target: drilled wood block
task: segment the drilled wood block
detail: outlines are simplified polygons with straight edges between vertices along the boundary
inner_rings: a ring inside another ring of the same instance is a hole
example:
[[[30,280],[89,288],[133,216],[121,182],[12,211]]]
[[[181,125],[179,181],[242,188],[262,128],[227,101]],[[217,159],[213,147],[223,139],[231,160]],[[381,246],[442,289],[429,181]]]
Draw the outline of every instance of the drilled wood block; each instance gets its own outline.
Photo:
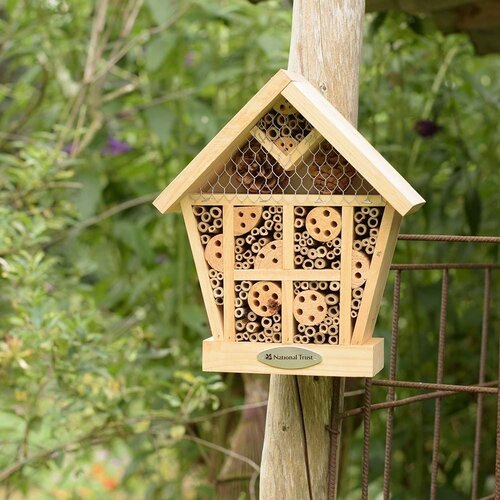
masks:
[[[242,207],[234,207],[234,235],[239,236],[246,233],[250,231],[255,227],[256,227],[260,220],[262,215],[262,207],[256,206],[246,206]]]
[[[316,207],[310,211],[306,218],[306,228],[311,237],[318,241],[324,242],[333,240],[340,234],[341,228],[341,215],[336,209],[329,207]]]
[[[294,316],[298,323],[310,326],[320,324],[327,314],[327,309],[325,297],[319,292],[312,290],[308,290],[299,293],[294,299],[293,310]]]
[[[248,303],[251,310],[260,316],[268,317],[278,313],[280,309],[281,301],[281,288],[275,283],[268,281],[261,281],[253,284],[248,293]]]
[[[210,267],[218,271],[224,271],[223,262],[223,235],[221,234],[215,236],[210,239],[206,246],[204,255],[206,260]]]
[[[352,253],[352,270],[351,287],[355,288],[359,287],[365,283],[369,269],[370,265],[370,261],[367,255],[361,251],[353,250]]]
[[[283,240],[275,240],[267,244],[260,250],[255,259],[254,268],[257,269],[281,269],[283,266]]]

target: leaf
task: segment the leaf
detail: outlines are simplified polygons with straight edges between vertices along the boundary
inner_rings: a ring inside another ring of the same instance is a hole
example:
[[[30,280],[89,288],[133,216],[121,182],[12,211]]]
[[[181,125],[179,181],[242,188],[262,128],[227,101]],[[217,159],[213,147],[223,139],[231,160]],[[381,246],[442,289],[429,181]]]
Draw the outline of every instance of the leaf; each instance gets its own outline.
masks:
[[[177,38],[173,33],[166,33],[161,36],[154,39],[147,45],[145,55],[145,66],[148,71],[156,71],[162,64],[175,46]]]
[[[163,0],[147,0],[147,4],[152,16],[154,20],[158,25],[162,25],[167,23],[175,12],[178,10],[178,2],[174,0],[165,1]]]
[[[175,116],[169,108],[163,105],[150,108],[145,111],[147,121],[152,131],[157,135],[161,142],[164,146],[168,141],[171,135],[175,120]]]
[[[480,196],[478,190],[474,187],[469,187],[465,194],[464,200],[464,204],[465,214],[468,226],[472,235],[478,234],[481,222],[482,204]]]

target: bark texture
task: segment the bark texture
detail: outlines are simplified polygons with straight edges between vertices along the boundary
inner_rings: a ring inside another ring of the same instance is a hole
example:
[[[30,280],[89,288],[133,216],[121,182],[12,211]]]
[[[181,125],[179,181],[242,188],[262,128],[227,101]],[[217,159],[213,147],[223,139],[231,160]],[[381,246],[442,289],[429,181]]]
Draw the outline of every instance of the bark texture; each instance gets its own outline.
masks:
[[[271,376],[265,438],[261,465],[260,496],[261,500],[323,500],[328,498],[328,473],[330,438],[327,428],[330,424],[332,407],[339,404],[343,398],[343,381],[334,382],[332,378],[284,376]],[[288,69],[303,75],[322,92],[353,125],[357,123],[359,73],[365,4],[363,0],[294,0],[292,34]]]

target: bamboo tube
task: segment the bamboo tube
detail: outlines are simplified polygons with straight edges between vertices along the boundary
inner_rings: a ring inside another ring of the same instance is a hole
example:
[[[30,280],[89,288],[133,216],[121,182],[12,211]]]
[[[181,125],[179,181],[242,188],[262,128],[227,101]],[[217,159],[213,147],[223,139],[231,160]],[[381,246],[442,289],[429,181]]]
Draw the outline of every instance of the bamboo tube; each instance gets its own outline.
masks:
[[[251,245],[251,251],[255,254],[256,254],[260,251],[261,247],[261,246],[258,241]]]
[[[243,247],[245,244],[245,238],[241,237],[237,237],[235,240],[235,246],[238,246]]]
[[[358,311],[356,310],[351,310],[351,317],[352,319],[356,319],[358,315]]]
[[[239,297],[236,297],[235,300],[235,307],[242,307],[244,304],[243,300]]]
[[[275,213],[272,218],[273,222],[276,223],[280,223],[282,222],[282,218],[281,214],[279,214]]]
[[[332,305],[328,307],[327,312],[328,310],[328,315],[332,317],[338,316],[339,312],[339,307],[336,305]]]
[[[369,243],[368,238],[365,238],[361,240],[362,246],[363,248],[367,246]]]
[[[329,287],[330,291],[334,291],[333,292],[340,290],[340,282],[336,281],[332,281],[331,283],[330,281]]]
[[[312,247],[314,245],[315,241],[314,242],[313,238],[309,237],[306,242],[308,246]]]
[[[339,303],[339,298],[337,294],[333,293],[330,293],[325,296],[326,304],[329,305],[335,305]]]
[[[305,281],[301,281],[303,282],[300,282],[300,286],[301,290],[306,291],[304,290],[309,290],[309,282]]]
[[[235,258],[236,262],[237,262],[241,263],[243,260],[243,254],[238,251],[237,253],[235,250]],[[242,251],[244,250],[240,247],[237,248],[241,248],[241,252]]]
[[[274,239],[277,240],[282,240],[282,236],[283,236],[281,231],[275,231],[274,235]]]
[[[357,287],[353,289],[352,294],[355,299],[360,299],[362,298],[364,289],[361,287]]]
[[[331,268],[335,270],[339,270],[341,266],[340,261],[335,261],[331,263]]]
[[[333,318],[329,316],[326,316],[323,321],[323,323],[327,325],[327,326],[331,326],[333,323]]]
[[[295,243],[299,243],[301,240],[301,234],[296,232],[294,235],[294,241]]]
[[[250,232],[251,235],[257,237],[259,234],[259,228],[257,227],[253,227]]]
[[[331,345],[338,345],[339,341],[339,340],[338,336],[329,336],[328,339],[328,343]]]
[[[369,232],[370,236],[370,237],[374,237],[376,238],[378,236],[379,230],[378,228],[370,228]]]
[[[355,229],[355,234],[359,236],[363,236],[367,233],[368,229],[366,225],[364,224],[358,223],[360,224],[356,224]]]
[[[304,219],[300,218],[295,218],[294,225],[295,228],[299,229],[303,227],[304,227],[305,223]]]
[[[246,300],[248,297],[248,292],[246,290],[242,290],[239,295],[239,297],[243,299],[244,300]]]
[[[208,223],[211,222],[212,218],[209,212],[207,211],[206,211],[202,213],[200,217],[201,221],[204,222]]]
[[[254,333],[258,331],[259,327],[259,326],[257,322],[248,322],[246,325],[246,331],[250,333]]]
[[[243,319],[237,319],[235,322],[235,328],[237,332],[240,332],[246,330],[246,328],[247,320]]]
[[[323,282],[318,282],[318,289],[322,291],[324,291],[328,289],[328,282],[322,281]]]
[[[266,337],[272,337],[273,333],[274,333],[272,329],[273,328],[264,328],[263,332]]]
[[[245,269],[246,270],[250,269],[250,267],[251,267],[249,262],[247,261],[245,261],[241,263],[241,269]]]
[[[305,215],[306,214],[306,210],[305,207],[301,206],[296,206],[294,209],[294,214],[297,216],[301,217]]]
[[[265,342],[266,343],[271,343],[273,342],[273,338],[271,337],[266,337]]]
[[[327,333],[328,329],[328,325],[324,322],[319,325],[319,331],[322,333]]]
[[[314,343],[317,344],[323,344],[325,341],[325,336],[323,333],[319,332],[314,335]]]
[[[294,245],[294,252],[296,253],[300,253],[301,246],[299,246],[301,245],[297,243],[295,244]]]
[[[256,333],[251,333],[250,332],[249,337],[250,342],[258,342],[258,334]]]
[[[334,260],[336,256],[335,255],[333,251],[329,251],[328,253],[327,251],[326,258],[330,261]]]
[[[217,233],[218,231],[215,225],[213,224],[209,226],[208,232],[211,233]]]
[[[279,206],[275,206],[275,213],[278,214],[282,214],[283,212],[283,207],[278,205]]]
[[[197,206],[193,206],[193,214],[198,217],[206,210],[204,206],[196,205]]]
[[[301,253],[299,254],[305,258],[308,254],[308,250],[307,246],[302,246],[299,253]]]
[[[340,320],[339,316],[337,316],[329,319],[333,320],[332,321],[332,323],[330,324],[338,326],[340,324]]]
[[[264,221],[264,225],[263,227],[265,228],[269,231],[273,230],[274,226],[274,223],[272,219],[271,219]]]
[[[223,222],[221,218],[220,218],[213,220],[213,224],[216,230],[221,229],[223,225]]]
[[[235,318],[240,319],[244,317],[245,315],[245,308],[241,307],[237,308],[235,308],[234,314]]]
[[[261,342],[265,342],[266,338],[265,334],[262,332],[260,332],[256,335],[258,335],[258,341]]]
[[[360,240],[354,240],[353,245],[353,249],[358,251],[362,250],[363,246],[362,241]]]
[[[304,256],[303,256],[299,254],[294,256],[294,262],[296,266],[300,266],[302,265],[304,260]]]
[[[326,256],[327,252],[327,250],[325,246],[320,246],[316,248],[316,252],[317,256],[323,258]]]
[[[322,269],[326,267],[326,260],[322,258],[317,258],[314,262],[315,268],[320,269]]]
[[[270,205],[268,209],[270,213],[274,215],[275,213],[276,215],[276,211],[277,207],[274,205]]]
[[[372,217],[378,217],[380,214],[380,209],[375,207],[374,207],[370,209],[369,214]]]
[[[274,226],[274,230],[277,231],[282,231],[283,229],[283,224],[280,222],[275,222]]]
[[[218,278],[218,272],[214,269],[210,269],[208,273],[209,274],[209,278],[214,279]]]
[[[364,221],[365,217],[363,213],[359,211],[356,211],[354,215],[354,220],[356,223],[360,223]]]
[[[310,250],[309,248],[308,255],[307,253],[308,258],[313,259],[313,260],[317,258],[317,253],[315,248],[311,248]]]
[[[259,227],[259,234],[262,236],[267,236],[269,232],[268,231],[265,227],[261,227],[260,229]]]
[[[277,343],[280,342],[281,342],[281,334],[277,332],[275,333],[274,333],[273,337],[273,341]]]
[[[212,278],[211,280],[210,278],[210,283],[212,287],[212,288],[216,288],[216,287],[220,286],[220,281],[216,278]]]
[[[328,330],[328,333],[333,336],[338,335],[339,331],[339,329],[337,325],[331,325]]]
[[[200,233],[204,233],[208,232],[209,229],[209,225],[207,223],[203,222],[199,222],[197,226]]]
[[[310,291],[311,290],[318,290],[318,282],[315,281],[311,281],[309,284]]]
[[[235,265],[235,269],[237,270],[242,269],[241,262],[236,262]]]
[[[293,287],[294,291],[299,291],[300,289],[300,282],[295,281],[294,283],[293,281]]]
[[[214,297],[217,298],[222,298],[224,294],[223,293],[223,287],[219,286],[219,287],[214,288],[213,293]]]
[[[273,323],[280,323],[281,321],[281,314],[279,313],[277,313],[273,315],[272,318]]]
[[[261,319],[261,323],[262,327],[266,328],[270,328],[272,326],[273,322],[272,318],[270,317],[262,317]]]
[[[273,123],[274,115],[271,113],[266,113],[268,114],[264,115],[263,119],[266,125],[270,125]]]
[[[369,218],[367,222],[369,228],[376,228],[379,226],[379,222],[378,219],[374,218]]]
[[[246,244],[250,245],[254,243],[256,241],[256,237],[250,234],[251,235],[247,235],[245,239]]]
[[[303,335],[301,339],[301,344],[309,344],[310,342],[309,337],[308,337],[305,335]]]
[[[271,238],[261,237],[258,241],[259,245],[262,247],[271,242]]]
[[[279,138],[280,134],[278,128],[274,126],[270,126],[266,131],[266,136],[267,136],[269,140],[273,141],[273,142]]]
[[[257,315],[253,311],[249,311],[247,315],[247,319],[250,321],[256,321],[257,319]]]
[[[306,326],[304,324],[300,324],[300,323],[297,325],[297,329],[299,333],[304,333],[305,331]]]
[[[222,306],[224,303],[223,297],[215,297],[214,300],[215,300],[215,304],[218,306]]]
[[[210,238],[211,237],[207,234],[204,234],[200,235],[201,244],[205,246],[209,242]]]
[[[274,323],[272,327],[272,330],[275,332],[281,332],[281,324],[279,323]]]
[[[290,137],[292,134],[292,130],[288,125],[287,127],[286,125],[282,127],[280,132],[282,137]]]
[[[366,254],[370,255],[374,253],[374,246],[372,245],[367,245],[365,249]]]
[[[235,291],[238,295],[241,291],[241,285],[240,283],[236,283],[235,286]]]
[[[359,310],[359,309],[361,305],[361,301],[358,299],[352,299],[351,304],[351,308],[355,310]]]
[[[217,272],[217,279],[221,280],[222,282],[223,278],[223,272],[219,272],[221,271]]]
[[[341,246],[341,238],[334,238],[336,239],[332,240],[334,248],[339,248],[340,250]]]
[[[210,215],[215,219],[223,217],[222,216],[222,209],[219,207],[218,207],[214,206],[216,207],[211,207],[209,211]]]
[[[377,240],[375,236],[370,236],[368,239],[368,243],[373,246],[377,245],[376,244],[376,240]]]
[[[302,338],[302,335],[297,335],[299,334],[295,335],[294,334],[293,341],[295,343],[303,343],[301,342]]]
[[[262,218],[265,220],[269,220],[272,219],[272,213],[267,209],[268,210],[264,210],[262,214]]]
[[[249,341],[249,336],[248,332],[244,331],[243,333],[242,331],[242,336],[244,341]]]
[[[302,141],[304,138],[304,134],[302,133],[297,133],[295,137],[296,140],[298,141]]]
[[[333,249],[333,252],[335,256],[340,256],[341,254],[341,249],[336,247],[336,248]]]
[[[239,342],[243,341],[243,335],[240,333],[236,333],[236,336],[235,337],[237,342]]]
[[[305,329],[304,334],[308,337],[312,337],[316,333],[316,329],[312,326],[306,326]]]
[[[361,213],[365,215],[368,215],[369,214],[371,209],[369,208],[371,207],[361,207]]]

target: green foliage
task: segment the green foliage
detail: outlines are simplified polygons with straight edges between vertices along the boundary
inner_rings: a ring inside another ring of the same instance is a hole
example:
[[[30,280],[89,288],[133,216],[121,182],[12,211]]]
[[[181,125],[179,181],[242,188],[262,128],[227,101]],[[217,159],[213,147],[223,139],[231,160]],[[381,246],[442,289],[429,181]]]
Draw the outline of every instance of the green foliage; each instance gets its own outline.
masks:
[[[0,144],[0,378],[0,492],[7,496],[17,492],[43,498],[107,498],[118,494],[159,498],[209,498],[212,494],[208,481],[221,457],[189,440],[196,436],[226,443],[209,416],[222,402],[231,406],[238,397],[226,390],[221,376],[201,374],[199,346],[208,329],[181,217],[158,217],[149,201],[184,166],[277,68],[286,66],[291,13],[275,0],[254,5],[244,0],[147,2],[89,2],[84,0],[8,2],[0,9]],[[499,152],[496,112],[500,78],[497,56],[477,58],[465,37],[444,37],[425,22],[390,14],[368,20],[361,90],[360,128],[429,201],[424,210],[405,221],[406,232],[494,233],[499,190],[495,162]],[[400,360],[400,378],[433,380],[434,360],[422,361],[435,347],[440,275],[429,273],[418,284],[404,280],[403,290],[414,306],[404,313],[402,352],[419,354]],[[408,486],[416,499],[426,491],[425,437],[432,408],[425,407],[396,431],[394,498],[403,497]],[[468,274],[459,281],[469,292],[452,316],[449,335],[456,340],[457,349],[449,354],[457,373],[468,373],[476,365],[462,353],[477,345],[469,335],[479,330],[480,285]],[[443,465],[449,491],[440,498],[455,498],[469,488],[470,464],[455,448],[456,426],[443,431],[443,452],[452,451]],[[441,251],[430,245],[401,244],[397,259],[411,261],[439,260]],[[493,259],[493,249],[473,250],[446,246],[447,259]],[[440,126],[434,136],[423,138],[414,131],[418,120],[430,120]],[[458,400],[447,408],[452,424],[464,418],[469,408]],[[383,451],[374,454],[373,470],[380,474]],[[380,328],[386,333],[389,313],[385,303]],[[346,488],[355,496],[360,484],[351,479]],[[359,437],[354,433],[352,451],[359,453]],[[410,478],[405,463],[416,464]],[[384,429],[375,427],[376,436],[382,439]]]

